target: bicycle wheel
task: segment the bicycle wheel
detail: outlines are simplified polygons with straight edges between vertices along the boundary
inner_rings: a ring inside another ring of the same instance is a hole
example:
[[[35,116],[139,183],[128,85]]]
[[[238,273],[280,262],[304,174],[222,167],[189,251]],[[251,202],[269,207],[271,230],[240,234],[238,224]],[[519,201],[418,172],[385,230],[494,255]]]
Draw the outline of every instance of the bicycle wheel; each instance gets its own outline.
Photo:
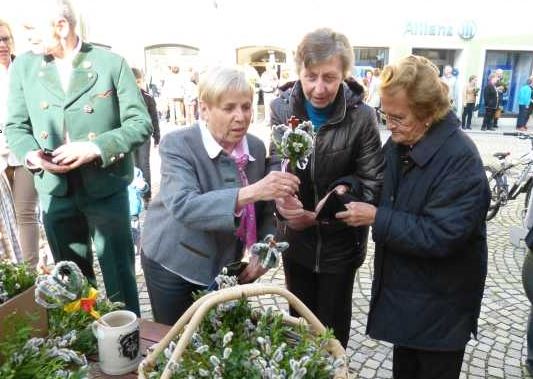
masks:
[[[523,224],[523,226],[527,228],[528,220],[526,220],[526,216],[528,213],[529,203],[531,198],[531,194],[533,187],[533,182],[530,177],[530,179],[525,186],[523,190],[524,193],[525,191],[524,205],[523,209],[521,213]]]
[[[525,209],[527,209],[529,205],[529,201],[531,196],[531,194],[533,187],[533,181],[529,181],[526,186],[524,190],[525,194],[526,192],[524,204]]]
[[[488,181],[491,194],[491,198],[489,208],[487,213],[486,220],[488,221],[495,217],[499,210],[501,203],[500,199],[501,193],[501,189],[496,178],[497,176],[497,171],[495,168],[488,166],[484,166],[485,173]]]

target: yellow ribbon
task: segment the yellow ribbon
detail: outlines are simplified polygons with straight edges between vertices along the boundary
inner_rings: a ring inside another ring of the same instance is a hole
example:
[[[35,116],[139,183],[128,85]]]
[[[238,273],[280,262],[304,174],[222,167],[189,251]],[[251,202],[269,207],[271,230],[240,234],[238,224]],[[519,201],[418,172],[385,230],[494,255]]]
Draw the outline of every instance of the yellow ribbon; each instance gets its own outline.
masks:
[[[88,313],[96,319],[100,319],[100,314],[94,308],[95,303],[97,298],[98,292],[95,288],[91,287],[87,297],[83,297],[70,303],[65,305],[63,309],[65,312],[70,313],[77,312],[82,310]]]

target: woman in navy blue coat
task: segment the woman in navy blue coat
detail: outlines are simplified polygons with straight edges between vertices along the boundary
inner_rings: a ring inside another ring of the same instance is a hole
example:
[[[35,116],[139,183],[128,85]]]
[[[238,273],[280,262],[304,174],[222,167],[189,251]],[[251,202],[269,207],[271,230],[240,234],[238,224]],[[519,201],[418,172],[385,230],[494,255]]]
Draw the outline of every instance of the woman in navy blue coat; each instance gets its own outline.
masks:
[[[365,203],[349,203],[348,210],[339,215],[352,226],[372,225],[376,247],[371,302],[366,332],[373,338],[394,343],[393,372],[395,379],[459,378],[465,346],[471,334],[475,335],[487,268],[487,250],[485,217],[489,204],[490,193],[480,156],[473,142],[458,128],[460,122],[449,108],[446,85],[439,81],[437,68],[424,57],[411,56],[385,68],[381,77],[382,108],[391,136],[384,148],[386,163],[384,186],[381,199],[378,207]]]

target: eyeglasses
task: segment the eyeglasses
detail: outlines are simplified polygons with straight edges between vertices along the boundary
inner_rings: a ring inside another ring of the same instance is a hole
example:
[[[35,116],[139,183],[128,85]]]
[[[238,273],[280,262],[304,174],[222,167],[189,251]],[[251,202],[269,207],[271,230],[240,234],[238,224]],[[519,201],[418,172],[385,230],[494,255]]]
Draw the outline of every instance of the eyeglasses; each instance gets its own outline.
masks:
[[[2,42],[6,44],[7,44],[11,41],[11,37],[5,36],[7,37],[0,37],[0,43],[2,43]]]
[[[392,116],[384,112],[380,109],[378,109],[377,112],[381,118],[392,124],[396,125],[397,126],[406,126],[409,124],[403,119],[398,117]]]

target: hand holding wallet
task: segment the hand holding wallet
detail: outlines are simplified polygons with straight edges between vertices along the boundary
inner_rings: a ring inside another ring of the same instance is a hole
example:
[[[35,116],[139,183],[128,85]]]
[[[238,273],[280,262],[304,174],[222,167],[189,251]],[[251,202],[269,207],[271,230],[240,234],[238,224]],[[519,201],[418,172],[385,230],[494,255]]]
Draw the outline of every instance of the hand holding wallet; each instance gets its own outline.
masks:
[[[347,210],[345,204],[353,201],[357,201],[356,197],[346,193],[342,194],[338,194],[334,189],[326,196],[328,196],[324,204],[317,214],[316,219],[317,221],[326,223],[338,221],[335,216],[336,213],[341,212]]]

